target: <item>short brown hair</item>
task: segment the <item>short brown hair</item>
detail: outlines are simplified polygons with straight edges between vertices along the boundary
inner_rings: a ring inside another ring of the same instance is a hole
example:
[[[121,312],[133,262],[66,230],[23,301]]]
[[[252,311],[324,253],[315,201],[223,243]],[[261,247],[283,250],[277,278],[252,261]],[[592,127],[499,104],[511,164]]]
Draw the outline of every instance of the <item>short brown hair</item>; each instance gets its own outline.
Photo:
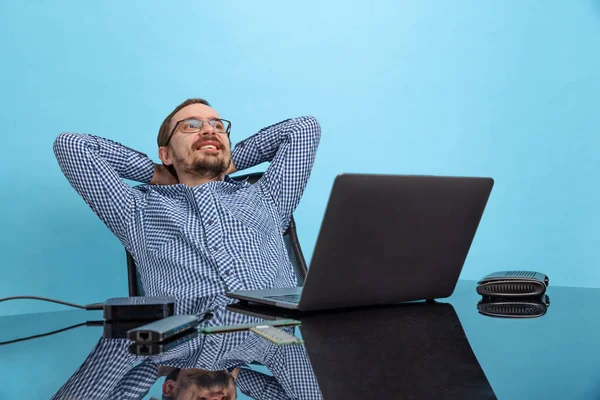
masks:
[[[161,125],[159,131],[157,139],[158,147],[165,146],[170,132],[170,126],[172,118],[176,113],[185,107],[192,104],[203,104],[210,107],[210,103],[206,100],[201,98],[192,98],[188,99],[176,107],[165,119]]]

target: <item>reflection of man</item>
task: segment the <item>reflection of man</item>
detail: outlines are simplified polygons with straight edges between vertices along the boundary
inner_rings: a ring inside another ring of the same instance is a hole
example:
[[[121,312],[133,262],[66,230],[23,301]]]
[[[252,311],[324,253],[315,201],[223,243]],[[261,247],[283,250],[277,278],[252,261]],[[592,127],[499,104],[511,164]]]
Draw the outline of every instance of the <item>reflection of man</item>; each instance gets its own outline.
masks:
[[[145,294],[151,296],[169,295],[179,297],[205,296],[232,290],[298,286],[283,238],[292,214],[300,200],[310,175],[320,138],[320,126],[313,117],[301,117],[287,120],[263,129],[238,144],[230,151],[230,124],[202,99],[190,99],[177,107],[164,121],[158,135],[159,155],[163,164],[156,165],[145,155],[109,140],[90,135],[62,133],[55,140],[54,151],[61,169],[70,183],[134,257]],[[254,185],[232,180],[227,174],[263,163],[271,162],[262,178]],[[134,189],[122,180],[131,180],[148,184]]]
[[[190,394],[207,395],[223,391],[222,397],[229,395],[234,400],[236,387],[242,393],[254,399],[274,400],[295,398],[310,399],[322,399],[321,394],[304,346],[278,346],[249,331],[241,331],[224,334],[199,335],[195,338],[164,353],[147,356],[132,355],[128,349],[131,342],[127,339],[101,338],[84,362],[51,399],[56,400],[76,399],[103,400],[142,399],[161,377],[166,377],[162,387],[165,398],[203,399]],[[222,295],[211,298],[183,299],[176,303],[176,314],[201,315],[210,309],[214,316],[201,326],[248,324],[258,324],[264,320],[227,311],[224,306],[232,301]],[[253,367],[253,362],[265,367],[269,373],[264,373]],[[294,327],[282,328],[293,335]]]
[[[168,374],[162,388],[163,400],[203,399],[204,400],[236,400],[236,390],[235,379],[239,373],[239,368],[236,368],[231,374],[227,371],[208,371],[197,369],[181,369],[177,368],[161,367],[159,370],[159,375]]]

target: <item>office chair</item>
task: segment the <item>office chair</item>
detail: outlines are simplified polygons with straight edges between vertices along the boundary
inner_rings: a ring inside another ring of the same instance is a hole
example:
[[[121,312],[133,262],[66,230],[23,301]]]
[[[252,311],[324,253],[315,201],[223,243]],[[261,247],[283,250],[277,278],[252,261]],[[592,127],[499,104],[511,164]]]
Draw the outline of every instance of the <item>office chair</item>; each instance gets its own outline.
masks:
[[[294,270],[299,286],[303,286],[307,272],[306,262],[301,249],[296,230],[296,225],[293,216],[291,216],[288,227],[284,235],[284,242],[286,246],[287,252]],[[135,261],[130,253],[126,250],[128,277],[129,296],[144,296],[144,292],[140,277],[136,269]],[[264,173],[258,172],[232,177],[235,180],[243,180],[248,179],[249,183],[253,184],[257,182]]]

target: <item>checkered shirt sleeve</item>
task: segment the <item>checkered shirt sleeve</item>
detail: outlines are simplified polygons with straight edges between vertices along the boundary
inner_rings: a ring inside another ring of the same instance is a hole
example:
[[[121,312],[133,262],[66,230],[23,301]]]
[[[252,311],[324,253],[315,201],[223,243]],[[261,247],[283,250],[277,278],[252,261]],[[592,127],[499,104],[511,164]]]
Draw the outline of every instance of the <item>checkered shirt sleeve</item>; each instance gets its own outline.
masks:
[[[128,148],[110,140],[91,135],[68,133],[62,133],[56,139],[53,146],[55,155],[62,171],[71,185],[106,225],[123,242],[127,246],[127,229],[132,221],[137,204],[142,199],[142,195],[130,187],[123,179],[128,179],[141,182],[150,182],[154,172],[153,162],[145,155]]]
[[[233,162],[239,171],[261,163],[269,161],[270,165],[259,182],[263,192],[267,196],[275,203],[281,219],[283,232],[286,228],[290,219],[301,198],[311,173],[320,139],[321,129],[317,120],[313,117],[307,116],[287,120],[265,128],[237,145],[232,153]]]

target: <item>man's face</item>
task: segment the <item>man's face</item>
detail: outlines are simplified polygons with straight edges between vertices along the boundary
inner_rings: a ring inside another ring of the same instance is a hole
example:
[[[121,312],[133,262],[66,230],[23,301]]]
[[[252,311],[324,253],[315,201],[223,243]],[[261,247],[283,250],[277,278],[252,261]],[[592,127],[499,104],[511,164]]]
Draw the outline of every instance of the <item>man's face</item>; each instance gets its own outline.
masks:
[[[224,133],[219,133],[217,129],[210,125],[207,121],[213,119],[220,119],[219,114],[212,108],[203,104],[191,104],[178,111],[171,120],[170,131],[180,121],[192,118],[204,121],[201,130],[196,133],[184,133],[181,128],[185,122],[181,122],[170,139],[168,146],[159,148],[159,155],[165,165],[173,165],[179,173],[194,174],[209,178],[217,177],[225,173],[231,162],[230,142],[228,136]]]
[[[225,371],[208,371],[197,369],[182,369],[176,381],[166,381],[163,387],[163,394],[167,394],[178,400],[195,400],[199,399],[216,400],[236,400],[236,388],[235,381],[232,375]]]

